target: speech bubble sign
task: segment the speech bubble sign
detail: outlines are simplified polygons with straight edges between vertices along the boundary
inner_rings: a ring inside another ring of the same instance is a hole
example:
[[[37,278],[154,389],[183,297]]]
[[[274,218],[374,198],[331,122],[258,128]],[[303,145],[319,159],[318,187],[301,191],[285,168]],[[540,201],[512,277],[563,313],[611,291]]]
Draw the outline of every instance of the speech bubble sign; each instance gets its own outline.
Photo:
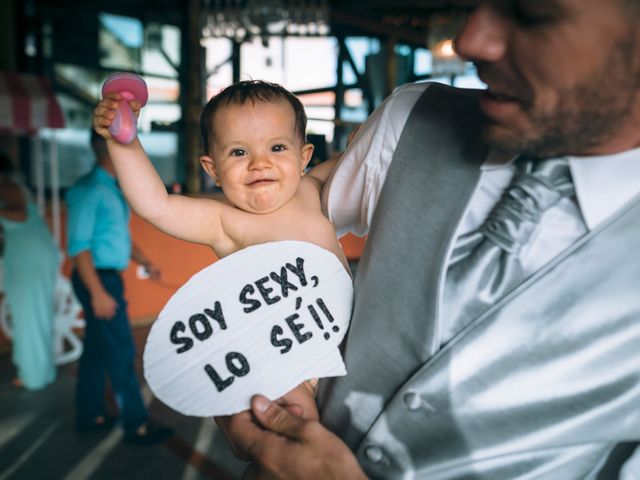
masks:
[[[297,241],[282,241],[262,244],[246,248],[221,259],[197,273],[174,294],[160,313],[148,336],[143,357],[145,379],[157,398],[172,408],[186,415],[207,417],[233,414],[249,408],[251,397],[258,392],[274,400],[308,379],[346,375],[346,370],[338,347],[347,330],[352,306],[353,289],[351,277],[333,253],[310,243]]]

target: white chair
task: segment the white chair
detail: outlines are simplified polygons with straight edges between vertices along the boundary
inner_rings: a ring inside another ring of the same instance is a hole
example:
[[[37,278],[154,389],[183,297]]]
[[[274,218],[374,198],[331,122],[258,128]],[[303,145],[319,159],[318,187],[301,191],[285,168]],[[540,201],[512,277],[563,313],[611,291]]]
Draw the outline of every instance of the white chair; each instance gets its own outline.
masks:
[[[54,305],[55,310],[54,327],[54,344],[55,360],[57,365],[62,365],[70,363],[79,359],[83,350],[83,343],[73,330],[75,328],[84,328],[85,324],[84,320],[78,317],[82,309],[74,293],[70,280],[59,273],[56,283]]]
[[[73,362],[80,358],[83,348],[82,342],[73,329],[78,328],[84,328],[85,321],[77,316],[82,311],[81,306],[74,294],[70,280],[59,272],[56,282],[54,293],[54,333],[53,337],[55,361],[56,365],[63,365]],[[12,339],[12,329],[10,309],[3,297],[0,301],[0,327],[7,338]],[[0,291],[2,291],[2,281],[3,267],[0,261]]]

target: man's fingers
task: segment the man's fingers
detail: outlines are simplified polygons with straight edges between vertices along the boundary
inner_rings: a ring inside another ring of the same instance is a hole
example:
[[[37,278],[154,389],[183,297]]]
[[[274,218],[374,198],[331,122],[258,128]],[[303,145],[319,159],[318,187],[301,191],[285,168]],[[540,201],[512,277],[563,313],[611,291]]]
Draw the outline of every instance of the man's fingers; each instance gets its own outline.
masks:
[[[304,414],[304,408],[300,405],[296,403],[287,403],[286,398],[281,397],[275,401],[277,404],[286,410],[291,414],[298,417],[302,417]]]
[[[118,307],[117,302],[113,298],[109,296],[96,298],[92,303],[94,312],[97,318],[108,320],[112,319],[116,315]]]
[[[255,395],[252,400],[252,411],[261,425],[266,429],[292,439],[299,438],[301,430],[305,423],[304,420],[288,412],[276,403],[270,401],[265,397],[261,395]]]
[[[304,409],[300,405],[294,404],[292,405],[284,405],[283,408],[284,408],[291,414],[296,417],[302,417],[304,414]]]
[[[96,317],[105,320],[110,320],[115,317],[115,309],[105,309],[103,310],[98,311],[100,312],[96,312]]]
[[[269,459],[273,456],[275,452],[281,452],[285,439],[271,431],[265,430],[252,421],[246,420],[242,421],[237,421],[233,427],[233,440],[240,451],[246,452],[250,458],[255,460],[259,463],[272,463]]]
[[[242,426],[242,422],[251,422],[251,417],[249,412],[240,412],[242,413],[231,416],[227,416],[213,417],[216,423],[223,433],[231,450],[236,457],[241,460],[247,461],[251,459],[250,455],[243,444],[240,444],[235,435],[235,432],[238,425]]]

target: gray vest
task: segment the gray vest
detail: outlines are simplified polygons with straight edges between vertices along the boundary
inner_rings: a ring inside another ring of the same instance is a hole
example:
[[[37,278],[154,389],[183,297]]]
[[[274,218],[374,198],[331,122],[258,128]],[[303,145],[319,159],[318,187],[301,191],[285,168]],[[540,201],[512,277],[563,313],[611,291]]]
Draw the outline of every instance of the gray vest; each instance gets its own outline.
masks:
[[[322,422],[352,447],[365,471],[373,478],[579,479],[595,478],[617,442],[640,440],[640,200],[635,199],[606,224],[589,233],[439,349],[439,296],[446,252],[480,175],[479,168],[488,153],[480,137],[481,118],[474,93],[435,84],[427,89],[414,108],[405,127],[379,199],[368,240],[356,274],[354,308],[349,334],[344,346],[348,376],[321,382],[319,401]]]

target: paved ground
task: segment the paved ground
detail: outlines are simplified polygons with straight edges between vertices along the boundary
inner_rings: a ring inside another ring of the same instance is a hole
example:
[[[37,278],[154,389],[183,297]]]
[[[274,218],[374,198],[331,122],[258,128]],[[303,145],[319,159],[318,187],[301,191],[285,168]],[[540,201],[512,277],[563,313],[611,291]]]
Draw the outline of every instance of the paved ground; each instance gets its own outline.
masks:
[[[122,432],[118,427],[107,433],[90,433],[76,434],[73,428],[76,363],[60,367],[56,383],[39,392],[29,392],[11,385],[14,372],[9,353],[0,354],[0,480],[50,480],[59,479],[72,480],[161,479],[184,480],[215,479],[223,480],[240,478],[245,465],[234,458],[227,448],[221,433],[212,420],[183,416],[173,411],[152,397],[145,384],[144,392],[152,418],[175,429],[176,435],[165,443],[153,446],[141,446],[122,443]],[[149,327],[134,328],[138,352],[138,372],[141,372],[140,357]]]

